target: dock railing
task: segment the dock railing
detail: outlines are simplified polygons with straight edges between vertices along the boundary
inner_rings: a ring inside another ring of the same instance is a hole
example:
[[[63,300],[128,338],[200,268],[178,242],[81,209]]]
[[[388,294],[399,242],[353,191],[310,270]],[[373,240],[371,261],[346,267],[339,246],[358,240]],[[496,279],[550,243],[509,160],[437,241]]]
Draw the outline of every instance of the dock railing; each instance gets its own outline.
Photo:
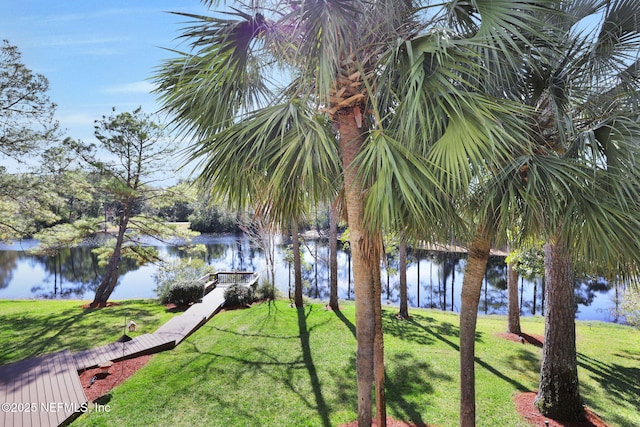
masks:
[[[222,272],[210,273],[200,278],[199,281],[205,282],[205,294],[217,287],[227,287],[234,284],[240,284],[254,288],[255,289],[260,275],[254,272],[236,271],[231,271],[229,272]]]

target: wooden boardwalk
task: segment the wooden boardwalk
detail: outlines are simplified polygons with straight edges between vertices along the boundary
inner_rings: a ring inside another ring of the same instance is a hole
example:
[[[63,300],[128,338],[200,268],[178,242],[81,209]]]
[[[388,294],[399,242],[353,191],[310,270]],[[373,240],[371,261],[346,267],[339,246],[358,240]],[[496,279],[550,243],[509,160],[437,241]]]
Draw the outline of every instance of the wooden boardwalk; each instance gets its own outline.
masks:
[[[100,347],[78,352],[73,355],[76,361],[77,370],[82,370],[95,367],[105,362],[122,360],[139,356],[145,354],[150,354],[173,348],[210,319],[224,304],[224,288],[216,288],[203,297],[202,302],[193,305],[180,315],[174,317],[153,333],[138,336],[129,341],[111,343]]]
[[[56,353],[45,355],[6,365],[0,367],[0,403],[2,407],[0,414],[0,426],[13,427],[40,427],[59,426],[77,413],[88,410],[87,399],[84,393],[78,374],[73,356],[68,350]]]
[[[224,303],[224,291],[227,286],[219,286],[210,291],[201,302],[193,305],[182,314],[174,317],[153,333],[137,336],[129,341],[113,343],[73,354],[67,351],[40,356],[6,365],[0,367],[0,404],[3,405],[0,414],[0,427],[54,427],[63,424],[71,417],[88,410],[88,403],[77,372],[102,364],[153,353],[173,348],[201,326],[220,310]]]

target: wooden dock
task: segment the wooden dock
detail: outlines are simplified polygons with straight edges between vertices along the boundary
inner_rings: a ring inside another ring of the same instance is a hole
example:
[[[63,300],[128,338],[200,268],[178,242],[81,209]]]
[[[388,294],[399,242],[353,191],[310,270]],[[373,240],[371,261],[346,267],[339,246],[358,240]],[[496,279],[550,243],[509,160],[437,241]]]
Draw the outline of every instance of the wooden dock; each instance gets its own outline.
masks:
[[[112,343],[95,348],[74,353],[67,351],[44,355],[5,365],[0,367],[0,427],[55,427],[67,422],[71,418],[90,409],[77,372],[107,363],[172,349],[205,323],[223,307],[225,301],[224,294],[226,283],[219,286],[211,286],[212,290],[205,295],[200,303],[194,304],[181,314],[172,318],[152,334],[144,334],[127,341]],[[253,281],[245,284],[252,286],[258,280],[256,275]]]

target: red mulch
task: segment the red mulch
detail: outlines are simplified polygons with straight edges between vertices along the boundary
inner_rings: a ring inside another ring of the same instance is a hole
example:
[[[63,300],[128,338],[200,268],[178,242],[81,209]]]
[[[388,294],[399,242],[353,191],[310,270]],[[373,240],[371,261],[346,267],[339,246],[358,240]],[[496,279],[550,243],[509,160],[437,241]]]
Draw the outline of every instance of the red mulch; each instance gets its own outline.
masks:
[[[130,359],[113,363],[107,374],[102,373],[102,368],[94,368],[83,371],[79,374],[81,383],[84,389],[85,394],[90,403],[105,395],[110,391],[133,375],[137,370],[141,368],[151,359],[151,355],[144,355]],[[90,385],[90,379],[96,375],[94,383]]]
[[[553,420],[542,415],[534,405],[534,401],[536,396],[535,392],[518,393],[514,398],[514,403],[519,414],[528,422],[535,426],[546,426],[545,421],[548,421],[548,427],[611,427],[603,421],[592,411],[588,408],[585,408],[586,416],[586,420],[581,422],[562,422]]]
[[[498,337],[516,342],[520,342],[523,344],[530,344],[542,348],[544,341],[544,337],[541,335],[531,335],[524,333],[522,333],[519,335],[512,333],[504,332],[497,334]]]
[[[387,417],[387,426],[390,427],[436,427],[431,425],[420,423],[422,424],[417,424],[404,421],[396,420],[390,417]],[[358,423],[357,420],[348,423],[339,425],[338,427],[357,427]],[[372,427],[377,427],[378,425],[375,418],[374,420],[373,418]]]
[[[100,308],[117,306],[122,305],[118,302],[108,302],[105,304],[100,304],[94,307],[91,307],[91,303],[88,303],[81,306],[81,308],[85,309],[94,308]]]

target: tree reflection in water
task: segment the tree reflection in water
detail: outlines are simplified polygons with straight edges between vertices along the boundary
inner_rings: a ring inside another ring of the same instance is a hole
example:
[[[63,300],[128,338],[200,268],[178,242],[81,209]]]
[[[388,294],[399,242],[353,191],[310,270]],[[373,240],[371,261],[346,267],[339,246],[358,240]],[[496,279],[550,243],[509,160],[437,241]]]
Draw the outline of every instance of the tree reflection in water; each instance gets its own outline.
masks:
[[[102,270],[89,245],[62,249],[56,254],[47,256],[29,254],[24,248],[34,246],[28,242],[18,245],[0,247],[0,298],[91,298],[101,278]],[[433,308],[456,311],[459,307],[460,292],[466,260],[466,254],[409,250],[407,269],[408,298],[410,307]],[[217,270],[263,271],[265,267],[263,252],[242,236],[226,235],[220,236],[202,235],[197,242],[204,245],[203,258]],[[604,320],[615,320],[614,310],[616,289],[602,279],[583,277],[576,282],[577,317],[581,319]],[[328,245],[326,241],[309,240],[302,246],[304,263],[303,275],[305,296],[325,301],[329,296]],[[486,271],[479,310],[483,314],[506,314],[506,266],[502,257],[491,257]],[[156,266],[138,267],[131,261],[122,261],[121,266],[121,280],[111,298],[118,299],[133,297],[155,298],[152,275]],[[541,278],[532,281],[522,280],[521,285],[521,315],[540,314],[543,307]],[[338,260],[339,299],[352,299],[349,250],[339,249]],[[396,265],[390,262],[383,302],[395,305],[399,304],[399,278]],[[276,252],[276,284],[283,295],[287,295],[289,268],[284,260],[285,246],[280,244]],[[173,246],[159,246],[160,255],[164,259],[192,256]],[[387,279],[387,269],[383,266],[383,281]]]

